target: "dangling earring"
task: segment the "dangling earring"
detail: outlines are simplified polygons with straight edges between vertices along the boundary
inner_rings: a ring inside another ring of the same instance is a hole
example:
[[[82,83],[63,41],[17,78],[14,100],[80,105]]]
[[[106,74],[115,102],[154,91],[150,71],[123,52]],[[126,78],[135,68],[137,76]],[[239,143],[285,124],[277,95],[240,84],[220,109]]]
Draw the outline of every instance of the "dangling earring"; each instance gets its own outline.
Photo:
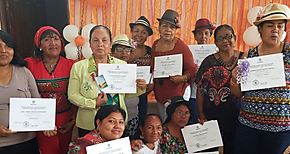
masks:
[[[39,48],[40,51],[42,51],[42,48]]]

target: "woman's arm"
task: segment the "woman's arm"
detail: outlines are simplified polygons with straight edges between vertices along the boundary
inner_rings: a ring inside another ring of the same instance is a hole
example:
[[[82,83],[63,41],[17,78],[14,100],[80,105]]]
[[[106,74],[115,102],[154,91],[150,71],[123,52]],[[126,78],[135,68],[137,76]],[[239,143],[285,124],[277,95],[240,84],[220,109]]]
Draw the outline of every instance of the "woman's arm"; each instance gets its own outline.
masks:
[[[206,121],[206,118],[203,112],[203,103],[204,99],[203,101],[203,96],[202,96],[200,87],[198,85],[196,95],[197,99],[198,113],[198,122],[202,124]]]
[[[195,64],[193,56],[190,50],[187,45],[184,44],[183,51],[184,49],[183,54],[183,74],[184,80],[190,84],[195,80],[195,76],[197,71],[197,64]]]
[[[34,98],[40,98],[40,96],[35,80],[31,72],[26,68],[25,69],[24,67],[27,78],[28,82],[28,88],[31,94],[31,97]]]
[[[69,81],[68,90],[68,98],[70,101],[70,102],[79,107],[82,108],[96,109],[97,104],[97,100],[96,99],[92,99],[84,97],[80,92],[81,86],[81,80],[82,78],[80,74],[83,72],[77,69],[78,65],[75,65],[78,63],[74,64],[71,70]],[[96,94],[97,96],[97,93]]]
[[[242,93],[240,89],[240,84],[237,83],[237,67],[235,67],[232,71],[232,75],[230,81],[230,85],[231,93],[237,97],[242,97]]]

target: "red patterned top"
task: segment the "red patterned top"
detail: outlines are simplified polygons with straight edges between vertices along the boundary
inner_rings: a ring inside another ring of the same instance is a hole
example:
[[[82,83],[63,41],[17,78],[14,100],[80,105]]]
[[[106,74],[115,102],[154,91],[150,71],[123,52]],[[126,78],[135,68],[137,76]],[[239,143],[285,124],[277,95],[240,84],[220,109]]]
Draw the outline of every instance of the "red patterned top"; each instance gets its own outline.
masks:
[[[36,81],[39,92],[42,98],[56,98],[56,109],[57,113],[61,113],[69,110],[70,109],[72,104],[68,101],[67,96],[68,82],[71,68],[74,62],[73,60],[67,59],[61,56],[54,70],[51,74],[46,70],[42,60],[41,58],[26,58],[27,64],[28,69],[31,71]]]
[[[94,130],[92,131],[84,136],[85,137],[78,138],[75,142],[71,142],[69,146],[68,154],[86,154],[86,147],[92,145],[101,143],[105,142],[101,136],[100,135],[96,130]]]

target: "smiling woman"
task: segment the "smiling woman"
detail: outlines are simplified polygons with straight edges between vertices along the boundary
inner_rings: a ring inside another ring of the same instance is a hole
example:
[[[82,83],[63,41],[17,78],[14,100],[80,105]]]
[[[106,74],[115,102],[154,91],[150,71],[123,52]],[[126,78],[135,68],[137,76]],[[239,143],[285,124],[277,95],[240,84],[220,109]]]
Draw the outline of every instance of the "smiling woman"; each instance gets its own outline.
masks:
[[[10,97],[28,98],[32,97],[40,97],[36,85],[35,81],[30,71],[23,66],[25,66],[25,62],[19,55],[15,47],[15,44],[12,39],[10,35],[0,29],[0,153],[10,154],[19,153],[23,153],[23,151],[28,151],[32,154],[39,154],[38,150],[35,132],[23,132],[19,133],[13,132],[9,129],[9,112]]]
[[[112,41],[111,31],[108,27],[101,25],[96,25],[91,29],[89,42],[93,53],[93,55],[87,59],[82,60],[74,64],[72,68],[68,91],[69,100],[74,104],[79,107],[77,116],[76,121],[76,125],[79,130],[79,136],[81,137],[88,133],[94,129],[94,118],[97,112],[101,106],[110,104],[114,105],[118,105],[127,112],[127,109],[125,103],[125,95],[127,98],[127,94],[123,93],[111,94],[101,92],[100,87],[96,83],[95,79],[98,75],[98,64],[104,63],[109,64],[126,64],[126,62],[111,56],[110,57]],[[136,80],[137,93],[133,94],[139,95],[145,92],[145,85],[141,84],[139,79]],[[103,95],[106,97],[101,97],[102,101],[98,101],[99,95]]]
[[[238,59],[242,57],[243,53],[238,51],[234,49],[234,45],[236,38],[235,33],[232,27],[228,25],[224,24],[217,27],[214,33],[215,44],[220,49],[217,53],[207,56],[203,61],[197,73],[196,79],[197,89],[198,117],[198,121],[202,123],[207,120],[218,120],[219,125],[224,145],[224,153],[229,154],[233,153],[233,145],[234,137],[239,109],[240,98],[235,96],[232,92],[230,87],[232,70],[236,67]]]
[[[162,17],[157,19],[159,22],[159,27],[160,39],[155,41],[152,47],[151,68],[152,74],[154,70],[155,57],[166,56],[171,56],[179,54],[183,55],[182,56],[182,75],[175,75],[163,78],[154,78],[154,91],[156,99],[158,103],[158,109],[162,119],[164,120],[165,114],[164,105],[168,99],[169,99],[173,96],[183,96],[186,88],[194,79],[195,73],[197,68],[194,62],[192,54],[187,45],[180,39],[176,37],[176,33],[178,28],[180,28],[179,17],[178,13],[176,11],[168,9],[162,16]]]
[[[95,117],[94,124],[95,122],[96,127],[94,130],[87,134],[83,137],[79,138],[74,142],[71,143],[69,149],[68,153],[71,154],[86,154],[86,147],[92,145],[101,143],[112,140],[119,139],[122,135],[124,131],[125,127],[125,123],[126,115],[125,111],[118,106],[116,105],[105,105],[107,106],[102,106],[98,111]]]
[[[49,26],[42,27],[36,32],[34,40],[35,46],[34,57],[29,58],[25,59],[27,62],[27,66],[32,73],[35,79],[40,93],[43,98],[56,98],[56,119],[55,130],[39,132],[37,136],[41,153],[45,154],[54,153],[66,153],[70,140],[72,133],[72,129],[74,125],[75,121],[75,115],[76,109],[68,100],[67,95],[68,81],[70,74],[70,70],[74,62],[74,61],[64,58],[63,44],[60,33],[54,28]]]

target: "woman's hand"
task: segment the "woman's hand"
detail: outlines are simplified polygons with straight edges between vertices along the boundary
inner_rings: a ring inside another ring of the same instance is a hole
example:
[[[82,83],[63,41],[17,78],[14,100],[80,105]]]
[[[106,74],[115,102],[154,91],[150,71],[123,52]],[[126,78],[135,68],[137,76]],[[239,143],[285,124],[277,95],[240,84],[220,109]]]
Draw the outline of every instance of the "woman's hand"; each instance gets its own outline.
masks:
[[[71,130],[75,124],[75,120],[73,119],[69,121],[63,125],[59,127],[59,132],[63,134],[64,134]]]
[[[146,88],[146,92],[151,92],[153,90],[154,86],[154,84],[152,82],[151,84],[147,84]]]
[[[187,80],[188,80],[186,75],[176,75],[174,76],[169,76],[169,79],[176,84],[178,83],[187,82]]]
[[[57,127],[55,126],[54,130],[43,131],[43,134],[48,137],[54,136],[57,135]]]
[[[96,101],[96,108],[98,108],[104,104],[106,104],[108,100],[107,95],[103,92],[102,92],[98,94]]]
[[[204,113],[199,113],[198,116],[198,122],[203,125],[203,123],[207,121],[206,117],[205,117]]]
[[[238,70],[237,69],[238,67],[237,66],[232,70],[231,75],[231,82],[238,84],[237,83],[237,76]]]
[[[137,79],[136,82],[137,87],[143,90],[147,89],[146,88],[146,81],[143,79]]]
[[[138,152],[136,151],[138,151],[142,148],[142,144],[143,144],[142,140],[138,139],[134,140],[132,140],[131,143],[131,147],[132,151]]]
[[[3,125],[1,123],[0,125],[0,136],[2,137],[6,137],[12,134],[14,133],[9,129]]]

